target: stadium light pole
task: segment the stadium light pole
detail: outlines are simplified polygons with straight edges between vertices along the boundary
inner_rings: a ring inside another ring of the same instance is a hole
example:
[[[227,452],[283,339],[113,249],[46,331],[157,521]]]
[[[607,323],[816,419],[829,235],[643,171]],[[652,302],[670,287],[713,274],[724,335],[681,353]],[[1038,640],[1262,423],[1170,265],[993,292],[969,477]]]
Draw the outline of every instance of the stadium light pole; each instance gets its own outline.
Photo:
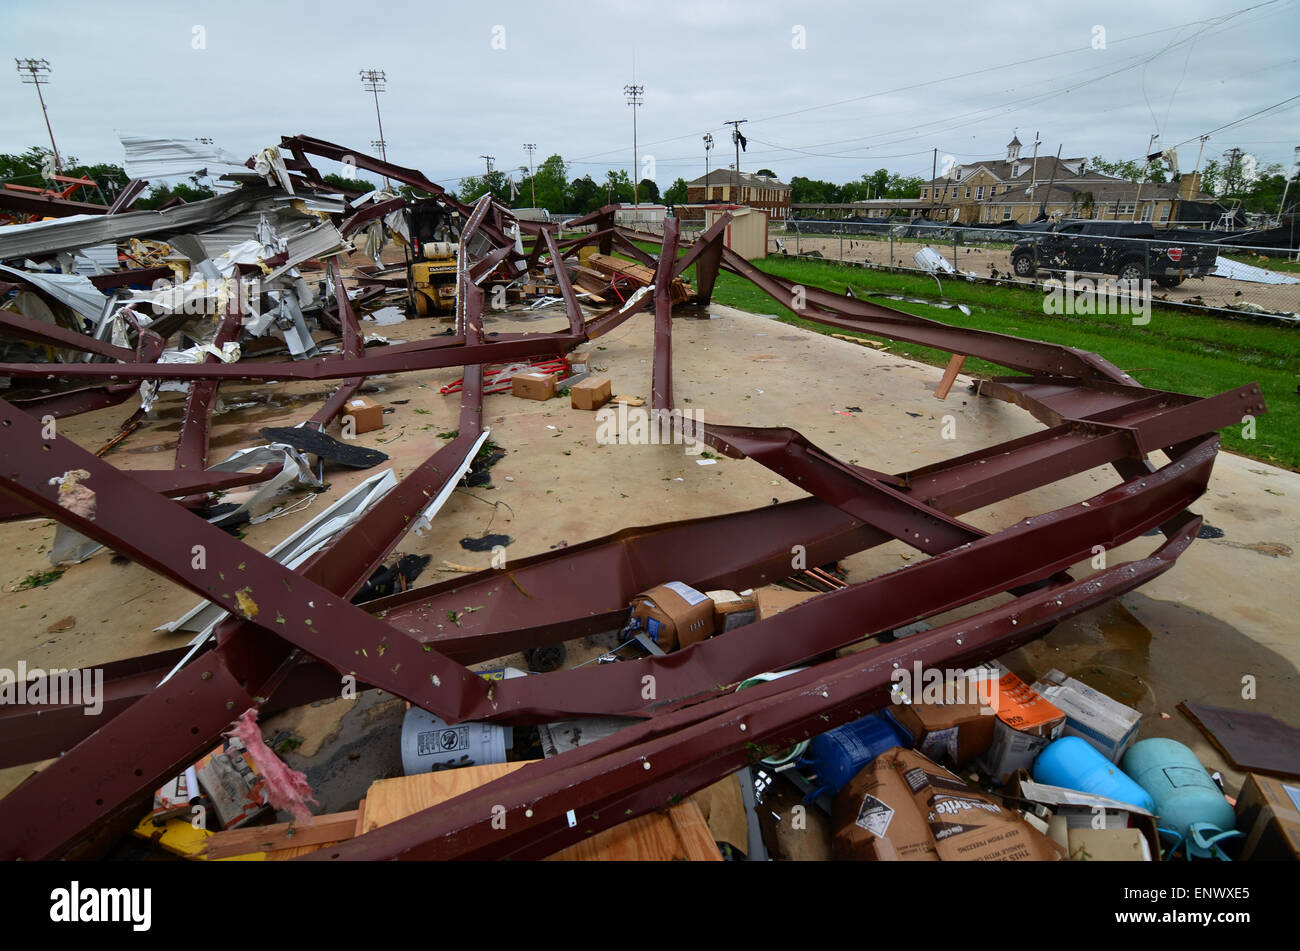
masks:
[[[46,105],[44,101],[41,86],[48,83],[51,67],[47,60],[31,58],[15,58],[17,70],[23,83],[34,85],[38,94],[38,98],[50,139],[55,162],[55,166],[58,174],[62,174],[61,158],[56,145]]]

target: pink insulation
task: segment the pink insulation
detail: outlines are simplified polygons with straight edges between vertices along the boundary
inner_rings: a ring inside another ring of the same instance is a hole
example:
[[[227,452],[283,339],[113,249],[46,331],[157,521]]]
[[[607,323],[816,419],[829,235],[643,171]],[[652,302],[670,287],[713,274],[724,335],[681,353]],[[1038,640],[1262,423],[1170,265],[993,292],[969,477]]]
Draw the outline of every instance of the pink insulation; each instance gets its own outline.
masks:
[[[257,725],[258,713],[256,708],[250,708],[234,722],[233,729],[226,734],[242,741],[245,747],[245,754],[266,782],[267,799],[274,808],[290,812],[296,821],[308,823],[312,821],[310,812],[306,804],[309,801],[319,805],[304,774],[287,766],[265,743]]]

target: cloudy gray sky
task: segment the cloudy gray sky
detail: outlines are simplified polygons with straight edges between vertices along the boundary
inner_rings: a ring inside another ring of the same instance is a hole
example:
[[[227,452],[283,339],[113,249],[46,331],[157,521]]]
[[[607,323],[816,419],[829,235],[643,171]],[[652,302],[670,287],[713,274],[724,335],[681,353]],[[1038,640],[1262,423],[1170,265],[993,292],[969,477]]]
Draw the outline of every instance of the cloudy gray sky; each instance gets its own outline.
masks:
[[[634,80],[646,88],[638,119],[640,153],[654,157],[654,176],[661,186],[704,172],[703,133],[715,135],[712,167],[732,161],[725,120],[748,119],[742,168],[844,181],[879,167],[929,177],[933,148],[959,162],[1001,155],[1014,130],[1029,147],[1037,130],[1047,154],[1140,158],[1153,131],[1163,147],[1178,144],[1184,171],[1194,166],[1200,135],[1300,93],[1299,0],[1185,0],[1177,4],[1144,0],[981,5],[934,0],[924,3],[629,0],[445,3],[132,2],[128,4],[5,0],[1,43],[8,57],[45,57],[53,67],[46,99],[60,150],[84,161],[122,161],[115,130],[188,138],[206,136],[242,156],[300,131],[366,151],[377,134],[373,102],[357,76],[365,66],[385,69],[388,85],[380,99],[390,160],[420,168],[445,185],[482,170],[485,152],[504,170],[527,162],[523,142],[537,143],[537,159],[560,152],[574,175],[632,165],[632,116],[621,89]],[[1258,118],[1214,134],[1205,148],[1207,159],[1237,145],[1266,162],[1290,163],[1300,139],[1299,98]],[[11,74],[0,86],[0,152],[48,142],[33,89]]]

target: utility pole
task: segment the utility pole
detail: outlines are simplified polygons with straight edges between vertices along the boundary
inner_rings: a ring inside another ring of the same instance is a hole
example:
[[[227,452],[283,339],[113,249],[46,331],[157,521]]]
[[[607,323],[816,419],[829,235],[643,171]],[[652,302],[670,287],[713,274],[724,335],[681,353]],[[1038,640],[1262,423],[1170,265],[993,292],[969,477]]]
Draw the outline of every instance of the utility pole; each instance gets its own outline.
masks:
[[[358,71],[364,90],[372,92],[374,98],[379,134],[378,141],[382,159],[387,164],[386,147],[383,130],[378,97],[379,93],[385,91],[386,81],[385,71],[371,68]],[[385,175],[385,184],[387,189],[391,190],[391,184]]]
[[[1300,145],[1294,148],[1294,154],[1296,161],[1288,172],[1285,183],[1283,195],[1280,202],[1278,211],[1279,225],[1281,222],[1281,217],[1284,213],[1288,193],[1291,182],[1296,176],[1298,167],[1300,167]]]
[[[1034,150],[1031,171],[1031,182],[1029,190],[1031,203],[1033,199],[1036,186],[1036,173],[1038,153],[1039,146],[1041,143],[1039,132],[1036,130],[1035,135]]]
[[[28,58],[21,59],[15,58],[17,70],[23,83],[35,85],[49,136],[55,161],[55,166],[58,174],[62,173],[61,159],[56,145],[46,107],[40,87],[49,82],[49,75],[51,68],[47,60]]]
[[[1132,221],[1137,223],[1140,212],[1140,198],[1142,187],[1147,177],[1150,161],[1151,151],[1154,145],[1155,140],[1160,137],[1157,133],[1150,136],[1147,148],[1145,154],[1143,172],[1138,184],[1138,188],[1135,197],[1133,216]]]
[[[702,137],[704,142],[706,164],[705,187],[705,196],[704,201],[707,205],[710,197],[709,168],[709,152],[714,146],[714,140],[711,133],[707,133]]]
[[[935,201],[937,198],[937,189],[935,185],[937,178],[937,146],[932,150],[932,168],[931,191],[931,211],[933,212]]]
[[[529,166],[528,166],[532,203],[531,207],[536,208],[535,185],[533,167],[533,155],[537,146],[533,143],[526,143],[522,146],[529,154]]]
[[[739,125],[746,123],[747,119],[741,120],[729,120],[725,123],[733,126],[732,138],[735,150],[734,183],[735,183],[732,204],[740,204],[739,154],[742,146],[746,141],[739,130]]]
[[[486,169],[486,173],[489,174],[492,172],[492,164],[496,157],[489,155],[481,155],[479,156],[485,160]]]
[[[629,84],[624,86],[624,92],[628,105],[633,108],[634,141],[634,160],[632,172],[632,180],[634,191],[634,206],[639,205],[639,154],[637,146],[637,109],[643,104],[643,97],[644,85]]]

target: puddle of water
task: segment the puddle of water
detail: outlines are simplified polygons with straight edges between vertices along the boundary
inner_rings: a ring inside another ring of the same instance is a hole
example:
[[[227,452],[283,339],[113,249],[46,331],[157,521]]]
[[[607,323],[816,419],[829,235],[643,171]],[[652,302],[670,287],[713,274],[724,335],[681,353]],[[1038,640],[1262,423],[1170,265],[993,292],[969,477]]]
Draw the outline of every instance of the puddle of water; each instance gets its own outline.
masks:
[[[1065,621],[1043,638],[1007,655],[1003,662],[1015,671],[1032,676],[1054,667],[1144,714],[1138,738],[1164,736],[1205,751],[1204,737],[1176,708],[1185,700],[1267,713],[1286,722],[1300,723],[1300,673],[1291,661],[1223,621],[1178,602],[1160,601],[1134,591],[1121,599]],[[1243,699],[1244,677],[1254,678],[1255,700]]]

